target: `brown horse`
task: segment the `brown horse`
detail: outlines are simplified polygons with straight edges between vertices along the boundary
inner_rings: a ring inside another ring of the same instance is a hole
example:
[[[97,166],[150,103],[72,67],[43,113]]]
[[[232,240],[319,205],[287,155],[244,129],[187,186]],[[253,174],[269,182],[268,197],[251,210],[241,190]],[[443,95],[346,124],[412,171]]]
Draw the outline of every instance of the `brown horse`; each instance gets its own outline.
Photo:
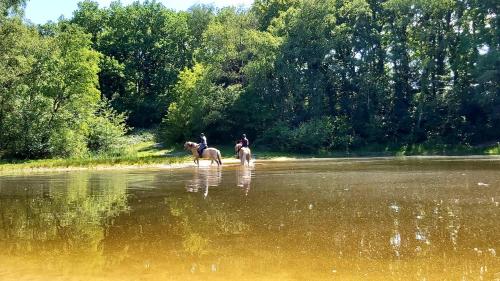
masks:
[[[242,146],[241,142],[238,142],[235,147],[235,151],[238,155],[241,162],[241,165],[245,165],[245,159],[247,162],[248,166],[250,166],[250,161],[252,157],[250,148],[246,147],[242,147]]]
[[[199,167],[199,158],[212,160],[212,164],[214,160],[218,165],[222,165],[221,156],[221,155],[220,151],[214,148],[208,148],[204,149],[201,158],[198,152],[199,144],[192,142],[187,141],[184,145],[184,149],[191,151],[192,154],[194,158],[194,163],[198,165]]]

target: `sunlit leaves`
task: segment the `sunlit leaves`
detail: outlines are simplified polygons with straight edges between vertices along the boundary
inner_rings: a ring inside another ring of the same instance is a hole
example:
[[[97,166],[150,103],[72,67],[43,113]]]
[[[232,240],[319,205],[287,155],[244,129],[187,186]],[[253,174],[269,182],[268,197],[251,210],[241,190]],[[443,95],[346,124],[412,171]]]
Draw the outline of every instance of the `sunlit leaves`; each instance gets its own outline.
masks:
[[[83,155],[91,149],[87,142],[90,132],[91,123],[95,121],[96,115],[101,98],[98,88],[98,78],[100,54],[91,48],[90,36],[77,27],[62,22],[51,31],[53,35],[43,37],[37,34],[34,29],[24,26],[16,20],[10,20],[0,27],[0,31],[8,40],[2,42],[1,47],[8,64],[1,64],[0,71],[5,73],[0,80],[0,86],[2,90],[0,116],[0,131],[1,147],[8,156],[20,157],[73,156]],[[125,127],[116,126],[115,136],[123,135]]]

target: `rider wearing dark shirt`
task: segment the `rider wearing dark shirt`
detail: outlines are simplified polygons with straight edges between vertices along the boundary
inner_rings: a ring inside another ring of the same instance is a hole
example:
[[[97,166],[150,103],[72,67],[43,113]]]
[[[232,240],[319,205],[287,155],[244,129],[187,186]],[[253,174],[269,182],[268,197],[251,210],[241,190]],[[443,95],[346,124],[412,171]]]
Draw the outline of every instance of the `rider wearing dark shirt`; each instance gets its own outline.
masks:
[[[238,149],[237,153],[236,158],[239,159],[239,151],[240,151],[242,147],[249,147],[249,141],[246,136],[246,134],[242,134],[242,138],[237,142],[241,143],[241,147]]]
[[[240,147],[249,147],[249,142],[246,136],[246,134],[243,134],[241,139],[240,142],[243,145]]]

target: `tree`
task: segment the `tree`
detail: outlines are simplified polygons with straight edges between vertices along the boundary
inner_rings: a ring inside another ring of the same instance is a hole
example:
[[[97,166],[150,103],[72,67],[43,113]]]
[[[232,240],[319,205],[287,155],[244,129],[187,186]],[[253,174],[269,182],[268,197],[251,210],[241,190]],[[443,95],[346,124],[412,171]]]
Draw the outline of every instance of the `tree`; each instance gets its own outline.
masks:
[[[22,13],[22,9],[26,2],[26,0],[4,0],[0,1],[0,21],[2,20],[10,14],[18,14]]]
[[[100,84],[103,96],[111,100],[112,106],[120,112],[130,112],[129,124],[136,127],[152,127],[160,122],[172,98],[172,88],[175,84],[178,74],[183,68],[191,63],[192,49],[187,42],[191,41],[188,26],[188,14],[183,12],[177,13],[167,9],[159,3],[147,1],[142,4],[138,2],[124,7],[118,2],[112,3],[109,9],[98,9],[96,2],[85,1],[79,5],[72,22],[77,23],[93,36],[96,49],[104,55],[100,65],[102,69],[100,73]]]
[[[0,102],[1,106],[0,119],[2,147],[9,156],[32,158],[48,156],[71,156],[82,155],[88,151],[88,138],[91,124],[96,117],[100,101],[100,93],[97,87],[99,54],[90,48],[91,42],[89,36],[76,26],[61,23],[55,31],[54,37],[40,37],[33,28],[27,27],[17,20],[10,20],[0,27],[0,33],[5,35],[2,47],[7,64],[3,65],[0,71],[8,73],[0,82],[3,93]],[[125,128],[118,126],[118,130],[123,134]]]

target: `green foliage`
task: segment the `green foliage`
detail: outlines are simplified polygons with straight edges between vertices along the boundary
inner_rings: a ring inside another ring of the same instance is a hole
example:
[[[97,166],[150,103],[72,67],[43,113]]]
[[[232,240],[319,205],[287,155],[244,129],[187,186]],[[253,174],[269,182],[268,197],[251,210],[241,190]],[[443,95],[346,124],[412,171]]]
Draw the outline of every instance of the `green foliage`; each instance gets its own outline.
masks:
[[[303,123],[298,126],[293,132],[293,143],[292,141],[293,149],[295,150],[307,152],[318,152],[321,148],[330,148],[333,138],[333,124],[329,118],[326,117],[321,119],[313,119]]]
[[[22,8],[25,4],[26,0],[1,0],[0,3],[0,23],[6,16],[10,15],[14,15],[18,14],[22,12]]]
[[[250,10],[196,5],[187,11],[172,11],[155,1],[136,2],[127,6],[114,1],[109,8],[100,8],[96,2],[87,0],[80,3],[70,22],[81,28],[62,22],[38,27],[38,33],[15,17],[22,12],[22,1],[6,1],[0,8],[0,129],[0,150],[17,157],[39,157],[47,155],[80,155],[114,149],[116,140],[125,130],[122,113],[130,113],[127,124],[137,127],[154,127],[160,123],[159,139],[171,146],[196,137],[203,130],[211,142],[229,143],[245,131],[256,144],[283,150],[310,152],[359,149],[365,147],[473,146],[497,142],[500,138],[500,112],[498,22],[496,1],[369,0],[256,0]],[[110,104],[109,115],[96,115],[101,99],[98,88]]]
[[[235,87],[241,92],[235,102],[224,108],[229,112],[234,125],[215,123],[227,137],[233,138],[238,132],[245,131],[258,138],[259,143],[279,149],[292,149],[304,151],[339,149],[346,150],[367,145],[398,145],[426,143],[472,144],[499,139],[499,113],[498,66],[497,62],[498,46],[494,40],[494,34],[498,34],[492,3],[444,1],[417,1],[393,0],[384,2],[359,0],[331,1],[304,0],[300,1],[256,1],[249,12],[243,13],[230,9],[219,10],[205,29],[200,47],[195,51],[196,57],[210,72],[197,92],[209,92],[218,87],[226,88]],[[165,130],[178,137],[165,138],[171,143],[211,129],[206,123],[192,121],[219,115],[196,105],[207,95],[198,95],[199,102],[191,99],[191,110],[177,99],[166,117]],[[485,54],[478,54],[481,47]],[[474,37],[474,31],[482,34]]]
[[[194,51],[198,50],[202,45],[203,39],[203,35],[214,18],[215,16],[215,10],[213,6],[204,5],[200,4],[196,4],[189,9],[187,17],[187,22],[189,31],[190,39],[190,49]]]
[[[160,139],[170,145],[187,140],[195,135],[197,130],[201,129],[200,123],[203,101],[202,97],[207,95],[203,92],[208,90],[209,85],[206,79],[206,69],[202,64],[197,64],[191,69],[185,69],[179,76],[179,81],[176,86],[176,90],[177,96],[175,101],[171,103],[168,109],[168,113],[162,123],[160,129]]]
[[[316,153],[333,149],[344,150],[348,152],[354,141],[354,137],[351,132],[352,131],[345,117],[338,117],[332,118],[328,117],[324,117],[319,119],[312,119],[306,122],[301,123],[298,127],[292,128],[283,122],[279,122],[265,132],[261,141],[259,142],[267,144],[270,148],[286,151],[293,151],[303,153]]]
[[[186,13],[177,13],[167,9],[161,4],[154,1],[147,1],[143,4],[136,2],[128,6],[124,6],[119,2],[114,2],[109,9],[99,9],[97,3],[88,0],[80,3],[72,21],[81,26],[92,35],[94,48],[104,55],[99,76],[102,93],[111,103],[116,110],[129,113],[128,123],[135,127],[152,127],[160,122],[172,98],[172,88],[176,83],[178,73],[185,67],[190,65],[193,48],[189,43],[193,41],[189,31],[188,21],[189,17]],[[195,24],[191,19],[190,23],[193,28]]]
[[[263,145],[267,147],[283,151],[291,149],[291,141],[293,138],[293,133],[287,123],[281,121],[276,123],[265,131],[262,136],[262,138],[258,141]]]
[[[91,152],[103,153],[110,152],[118,153],[123,149],[121,139],[128,130],[128,129],[125,123],[126,118],[125,114],[119,114],[110,106],[108,102],[103,101],[98,109],[95,117],[90,120],[89,129],[89,133],[87,137],[87,146]]]
[[[35,158],[49,156],[79,156],[88,152],[88,139],[90,132],[94,137],[97,133],[92,131],[101,116],[95,116],[100,100],[100,94],[97,88],[97,77],[100,54],[91,49],[90,37],[78,27],[61,23],[54,31],[54,36],[41,37],[32,29],[13,19],[0,26],[0,31],[7,40],[2,41],[3,58],[10,63],[2,64],[0,72],[5,73],[0,83],[3,93],[0,102],[0,131],[1,147],[7,156],[22,158]],[[117,126],[116,130],[122,130],[121,126],[115,123],[107,127]]]
[[[272,23],[275,19],[280,17],[284,13],[290,9],[295,7],[299,5],[300,1],[296,0],[256,0],[252,7],[252,12],[257,19],[261,30],[266,30]]]
[[[176,96],[175,101],[170,104],[168,112],[160,128],[160,139],[170,145],[191,139],[198,136],[200,132],[204,131],[213,141],[218,141],[222,140],[216,136],[228,132],[232,122],[228,113],[240,94],[240,90],[238,86],[230,86],[226,88],[216,85],[211,81],[214,74],[212,70],[201,64],[197,64],[191,69],[185,69],[179,76],[179,81],[175,88]]]

